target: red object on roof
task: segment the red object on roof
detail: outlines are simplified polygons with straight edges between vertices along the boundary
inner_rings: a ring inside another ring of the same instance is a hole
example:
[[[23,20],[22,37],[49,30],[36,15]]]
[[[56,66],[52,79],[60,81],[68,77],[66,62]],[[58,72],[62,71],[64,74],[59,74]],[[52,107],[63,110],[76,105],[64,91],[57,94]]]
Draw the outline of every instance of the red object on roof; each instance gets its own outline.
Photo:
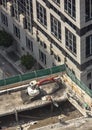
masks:
[[[38,87],[39,86],[44,83],[49,83],[47,82],[55,81],[55,78],[58,76],[53,76],[55,77],[51,77],[43,79],[37,82]]]

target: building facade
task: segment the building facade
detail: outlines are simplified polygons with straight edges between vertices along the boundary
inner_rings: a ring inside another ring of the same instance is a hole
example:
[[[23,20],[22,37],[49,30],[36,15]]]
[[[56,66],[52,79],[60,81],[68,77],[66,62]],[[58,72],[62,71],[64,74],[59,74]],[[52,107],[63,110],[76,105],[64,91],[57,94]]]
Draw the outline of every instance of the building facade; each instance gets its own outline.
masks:
[[[81,80],[91,89],[92,83],[92,0],[1,0],[0,3],[0,25],[7,31],[12,34],[17,41],[18,51],[21,55],[29,53],[45,68],[48,68],[53,66],[60,65],[65,63],[72,71],[77,77],[77,78]]]

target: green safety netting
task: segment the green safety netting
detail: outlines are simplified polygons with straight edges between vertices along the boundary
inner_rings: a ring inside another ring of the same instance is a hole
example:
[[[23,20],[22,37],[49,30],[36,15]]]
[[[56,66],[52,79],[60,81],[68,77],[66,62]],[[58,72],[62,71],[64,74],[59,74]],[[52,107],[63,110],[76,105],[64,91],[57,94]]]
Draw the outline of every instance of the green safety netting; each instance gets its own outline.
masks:
[[[20,80],[20,76],[18,75],[13,77],[7,78],[3,81],[5,81],[5,85],[7,85],[21,81]]]
[[[79,81],[69,68],[68,68],[64,65],[59,65],[61,66],[56,66],[51,68],[45,69],[34,71],[30,73],[26,73],[22,75],[19,75],[12,77],[1,80],[0,81],[0,86],[3,86],[16,83],[19,82],[27,80],[31,80],[31,79],[44,76],[53,74],[58,73],[65,71],[66,73],[71,79],[73,81],[82,89],[91,97],[92,97],[92,90],[89,89],[83,82]]]
[[[37,78],[38,77],[49,75],[51,74],[50,69],[44,69],[42,70],[37,70],[35,73]]]
[[[66,73],[71,79],[73,81],[83,90],[91,97],[92,97],[92,90],[91,90],[81,81],[79,81],[69,68],[66,67]]]
[[[56,66],[51,68],[45,69],[34,71],[30,73],[26,73],[22,75],[18,75],[13,77],[7,78],[3,80],[0,80],[0,86],[2,86],[12,84],[23,81],[35,78],[44,76],[56,73],[60,72],[65,71],[65,65],[59,65],[61,66]]]
[[[0,80],[0,86],[4,86],[5,84],[5,80]]]
[[[35,74],[35,72],[30,72],[32,73],[28,73],[21,75],[20,76],[21,81],[23,81],[31,79],[36,77]]]

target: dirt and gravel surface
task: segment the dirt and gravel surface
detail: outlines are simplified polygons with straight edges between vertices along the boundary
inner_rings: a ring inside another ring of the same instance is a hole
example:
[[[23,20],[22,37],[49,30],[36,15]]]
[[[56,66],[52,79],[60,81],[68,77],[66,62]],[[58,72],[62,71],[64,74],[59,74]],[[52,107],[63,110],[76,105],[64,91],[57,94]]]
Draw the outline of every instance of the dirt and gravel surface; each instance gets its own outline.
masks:
[[[60,123],[56,123],[52,125],[47,125],[49,126],[41,127],[33,130],[47,130],[45,129],[52,130],[92,130],[92,117],[85,117],[84,116],[77,118],[73,119],[63,122]]]
[[[23,128],[23,130],[30,130],[41,127],[57,123],[58,121],[59,123],[59,117],[61,120],[61,117],[63,122],[69,120],[83,116],[79,113],[79,111],[74,108],[67,100],[66,102],[64,102],[60,103],[58,108],[54,107],[56,106],[50,105],[49,105],[45,107],[36,109],[29,111],[19,113],[18,118],[19,116],[19,121],[18,125],[19,123]],[[2,125],[2,126],[7,127],[8,127],[7,130],[16,130],[16,123],[14,117],[14,115],[10,116],[4,117],[1,119]]]

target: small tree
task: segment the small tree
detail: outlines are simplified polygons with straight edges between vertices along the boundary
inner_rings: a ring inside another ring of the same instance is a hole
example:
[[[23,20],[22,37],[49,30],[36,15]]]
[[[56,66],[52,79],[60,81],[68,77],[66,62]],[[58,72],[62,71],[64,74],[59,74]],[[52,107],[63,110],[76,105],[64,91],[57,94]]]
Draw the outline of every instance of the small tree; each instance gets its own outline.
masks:
[[[21,64],[25,66],[27,70],[28,69],[31,69],[35,62],[34,58],[30,55],[28,53],[27,55],[23,55],[21,58]]]
[[[13,37],[11,35],[4,31],[0,31],[0,46],[8,47],[12,45],[13,39]]]

